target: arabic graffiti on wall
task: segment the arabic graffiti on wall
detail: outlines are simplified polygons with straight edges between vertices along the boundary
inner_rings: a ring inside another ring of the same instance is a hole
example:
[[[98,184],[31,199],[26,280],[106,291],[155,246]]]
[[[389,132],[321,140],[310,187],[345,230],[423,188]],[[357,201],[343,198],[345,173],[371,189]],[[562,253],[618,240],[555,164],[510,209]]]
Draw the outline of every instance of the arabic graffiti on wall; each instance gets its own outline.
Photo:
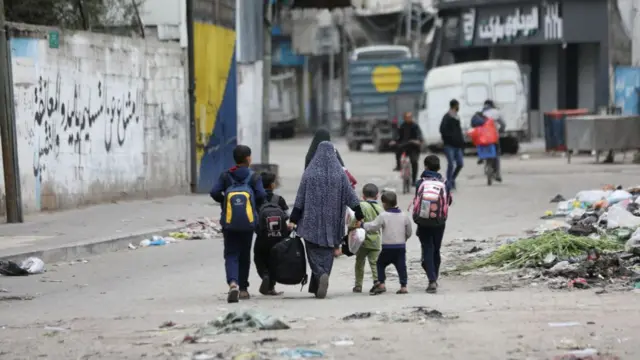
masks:
[[[76,154],[79,159],[84,155],[113,152],[116,148],[123,148],[129,137],[141,134],[142,126],[140,119],[141,94],[135,86],[124,86],[119,89],[105,86],[103,79],[95,78],[86,81],[75,81],[59,73],[52,77],[39,77],[36,85],[32,90],[32,115],[33,123],[28,132],[30,141],[35,153],[33,167],[34,176],[38,177],[50,166],[55,166],[60,154]]]
[[[461,16],[461,45],[466,46],[487,46],[499,44],[538,44],[558,42],[563,41],[563,20],[559,3],[547,3],[543,5],[532,5],[521,7],[493,7],[471,8],[463,12]]]

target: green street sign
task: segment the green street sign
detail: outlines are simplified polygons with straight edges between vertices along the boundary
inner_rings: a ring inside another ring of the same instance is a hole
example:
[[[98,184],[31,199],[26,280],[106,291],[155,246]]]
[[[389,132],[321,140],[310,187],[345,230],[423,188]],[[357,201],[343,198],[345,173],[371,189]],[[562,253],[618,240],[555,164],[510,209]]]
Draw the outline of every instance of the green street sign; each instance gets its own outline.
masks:
[[[59,48],[59,32],[57,31],[50,31],[48,37],[49,43],[49,47],[51,48],[55,48],[55,49]]]

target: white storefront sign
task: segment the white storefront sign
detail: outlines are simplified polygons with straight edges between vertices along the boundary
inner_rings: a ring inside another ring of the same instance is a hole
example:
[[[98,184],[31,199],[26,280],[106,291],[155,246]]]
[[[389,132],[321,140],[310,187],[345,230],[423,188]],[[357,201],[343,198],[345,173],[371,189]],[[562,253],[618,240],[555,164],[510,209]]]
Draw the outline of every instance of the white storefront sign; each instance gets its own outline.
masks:
[[[541,7],[542,12],[538,6],[530,7],[527,12],[517,8],[510,14],[506,16],[494,15],[480,21],[475,34],[473,32],[472,27],[475,22],[475,10],[469,11],[463,14],[463,32],[464,42],[470,44],[474,35],[481,40],[497,43],[501,41],[534,36],[542,29],[544,40],[561,40],[563,37],[563,20],[560,14],[558,3],[550,3]]]

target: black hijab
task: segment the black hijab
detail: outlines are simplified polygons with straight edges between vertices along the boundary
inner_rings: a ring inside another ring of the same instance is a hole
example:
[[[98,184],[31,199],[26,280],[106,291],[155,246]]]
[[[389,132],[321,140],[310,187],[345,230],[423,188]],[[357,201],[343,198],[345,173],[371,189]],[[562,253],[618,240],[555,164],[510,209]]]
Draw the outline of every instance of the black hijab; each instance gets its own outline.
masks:
[[[319,144],[324,141],[331,141],[331,136],[329,131],[320,127],[315,133],[305,158],[305,170],[313,158],[315,154]],[[344,163],[336,149],[336,155],[341,165],[344,167]]]

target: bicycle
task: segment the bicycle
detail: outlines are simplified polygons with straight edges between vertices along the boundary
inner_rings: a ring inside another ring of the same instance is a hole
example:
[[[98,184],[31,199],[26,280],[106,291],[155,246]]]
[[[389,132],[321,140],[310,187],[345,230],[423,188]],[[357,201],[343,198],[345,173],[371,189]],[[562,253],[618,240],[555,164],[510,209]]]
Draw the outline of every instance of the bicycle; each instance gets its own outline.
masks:
[[[497,150],[495,145],[486,145],[484,146],[476,146],[477,150],[478,158],[484,162],[484,173],[487,179],[487,185],[491,187],[493,180],[497,179]]]

